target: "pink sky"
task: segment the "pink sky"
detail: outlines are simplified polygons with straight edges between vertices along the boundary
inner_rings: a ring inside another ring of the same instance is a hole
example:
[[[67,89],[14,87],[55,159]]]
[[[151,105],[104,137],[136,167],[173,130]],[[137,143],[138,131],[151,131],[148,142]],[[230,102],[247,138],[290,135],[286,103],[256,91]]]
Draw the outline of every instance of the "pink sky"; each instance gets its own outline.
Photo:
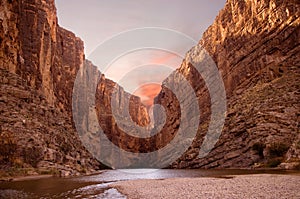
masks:
[[[225,0],[171,0],[104,0],[56,0],[57,11],[60,25],[72,31],[84,41],[86,57],[95,63],[96,61],[90,56],[97,47],[103,42],[114,35],[132,29],[146,27],[160,27],[175,30],[187,35],[197,41],[201,38],[202,34],[213,21],[221,8],[225,6]],[[159,91],[159,86],[164,79],[169,75],[172,70],[179,67],[183,58],[169,52],[145,50],[143,51],[124,56],[114,62],[114,66],[109,70],[104,72],[107,77],[119,83],[124,89],[141,97],[144,101],[145,105],[149,106]],[[148,65],[142,69],[137,69],[138,66],[143,66]]]
[[[133,91],[133,95],[140,96],[141,96],[141,100],[145,106],[149,109],[153,104],[153,99],[157,96],[161,89],[161,88],[160,84],[151,83],[149,84],[141,85],[134,93]]]

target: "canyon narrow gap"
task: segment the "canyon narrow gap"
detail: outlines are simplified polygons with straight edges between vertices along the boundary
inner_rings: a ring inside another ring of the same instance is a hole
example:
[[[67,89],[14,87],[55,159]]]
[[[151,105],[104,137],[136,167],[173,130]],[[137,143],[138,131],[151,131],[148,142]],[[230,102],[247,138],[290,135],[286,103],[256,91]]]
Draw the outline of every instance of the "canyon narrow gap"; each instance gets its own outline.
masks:
[[[175,169],[197,169],[195,173],[182,173],[185,178],[182,183],[205,184],[205,180],[189,179],[203,176],[210,177],[245,174],[235,170],[231,173],[221,173],[222,169],[243,169],[254,170],[249,174],[263,174],[255,171],[273,169],[277,171],[290,170],[296,173],[293,177],[294,182],[299,182],[300,155],[300,3],[296,0],[239,0],[227,0],[224,6],[200,39],[180,58],[179,53],[163,54],[162,58],[146,57],[154,65],[161,67],[165,64],[173,65],[180,60],[180,64],[161,71],[157,68],[145,75],[145,79],[157,75],[156,79],[151,83],[140,83],[137,88],[133,80],[124,81],[132,90],[131,94],[126,87],[106,77],[105,71],[99,71],[99,67],[85,55],[84,41],[58,24],[56,5],[54,0],[0,0],[0,177],[1,181],[10,181],[17,177],[46,175],[60,177],[70,177],[96,174],[107,169],[167,169],[162,172],[163,179],[182,176]],[[104,199],[106,191],[117,189],[131,198],[152,198],[142,191],[135,197],[131,188],[156,184],[170,184],[169,191],[181,183],[175,179],[160,180],[157,176],[146,178],[154,181],[133,181],[128,184],[120,183],[112,184],[98,175],[105,184],[105,188],[99,188]],[[213,76],[205,70],[199,72],[199,66],[216,67],[218,77]],[[238,177],[231,181],[247,184],[247,177]],[[296,193],[293,183],[289,183],[290,196],[294,197]],[[86,186],[93,186],[101,183],[90,178]],[[178,195],[159,194],[151,193],[157,197],[168,198]],[[264,180],[263,175],[257,175],[248,181]],[[210,174],[210,170],[219,169],[218,176]],[[143,72],[137,72],[134,77],[143,79]],[[119,43],[121,50],[129,41],[123,41]],[[124,197],[113,191],[110,196]],[[125,176],[111,182],[127,180]],[[149,40],[160,38],[155,33]],[[283,188],[277,196],[284,197]],[[205,173],[197,173],[198,169],[205,169]],[[113,170],[110,175],[122,175]],[[70,183],[70,190],[78,186]],[[213,99],[214,93],[223,94]],[[217,113],[212,107],[221,107]],[[266,188],[272,190],[272,186],[267,183]],[[161,194],[165,189],[157,186]],[[111,73],[123,73],[122,69]],[[100,139],[102,132],[106,140]],[[216,181],[222,185],[224,179]],[[191,192],[193,198],[198,195]],[[219,80],[223,85],[216,85]],[[148,31],[156,31],[148,27]],[[245,196],[252,195],[248,191]]]

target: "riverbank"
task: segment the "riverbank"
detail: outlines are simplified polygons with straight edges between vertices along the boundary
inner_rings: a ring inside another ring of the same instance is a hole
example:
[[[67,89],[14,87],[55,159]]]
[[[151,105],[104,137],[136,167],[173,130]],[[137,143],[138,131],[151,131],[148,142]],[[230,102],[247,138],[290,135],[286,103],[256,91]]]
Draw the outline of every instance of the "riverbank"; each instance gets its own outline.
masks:
[[[20,181],[32,180],[36,180],[46,178],[56,177],[67,178],[76,177],[74,176],[61,176],[59,171],[55,170],[48,170],[28,169],[12,169],[14,170],[9,170],[3,171],[5,170],[0,170],[0,182]],[[99,170],[95,171],[86,173],[79,173],[77,176],[76,174],[77,177],[82,176],[86,176],[97,175],[102,173],[107,170]]]
[[[287,175],[269,174],[257,174],[253,175],[243,175],[227,176],[220,178],[179,178],[156,180],[138,180],[126,181],[114,183],[110,186],[117,189],[120,192],[128,197],[128,199],[139,199],[162,198],[166,199],[181,198],[300,198],[299,186],[300,182],[300,174]]]

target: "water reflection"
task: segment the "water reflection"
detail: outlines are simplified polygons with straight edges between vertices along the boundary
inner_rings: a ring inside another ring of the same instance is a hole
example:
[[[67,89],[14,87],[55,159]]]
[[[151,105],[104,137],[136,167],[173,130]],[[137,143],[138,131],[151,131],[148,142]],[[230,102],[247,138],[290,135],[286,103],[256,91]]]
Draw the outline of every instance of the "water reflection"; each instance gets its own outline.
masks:
[[[98,175],[80,177],[71,179],[76,181],[91,182],[99,182],[97,183],[106,182],[110,182],[130,180],[145,179],[163,179],[170,178],[193,177],[191,178],[198,177],[220,177],[228,175],[236,175],[259,174],[267,173],[271,174],[273,173],[276,174],[288,174],[294,171],[268,170],[238,170],[234,169],[226,170],[214,170],[192,169],[132,169],[126,170],[110,170],[105,172]]]

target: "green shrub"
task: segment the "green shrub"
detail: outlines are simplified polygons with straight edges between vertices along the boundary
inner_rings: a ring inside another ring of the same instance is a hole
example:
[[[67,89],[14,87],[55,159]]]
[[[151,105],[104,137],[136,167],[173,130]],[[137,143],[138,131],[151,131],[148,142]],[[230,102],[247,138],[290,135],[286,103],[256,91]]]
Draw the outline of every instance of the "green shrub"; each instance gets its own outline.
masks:
[[[289,147],[289,146],[283,143],[272,143],[270,147],[269,148],[269,153],[271,157],[281,157],[288,151]]]
[[[255,143],[252,147],[253,150],[257,152],[259,156],[263,158],[264,156],[263,152],[265,147],[267,146],[263,143],[259,142],[257,143]]]

